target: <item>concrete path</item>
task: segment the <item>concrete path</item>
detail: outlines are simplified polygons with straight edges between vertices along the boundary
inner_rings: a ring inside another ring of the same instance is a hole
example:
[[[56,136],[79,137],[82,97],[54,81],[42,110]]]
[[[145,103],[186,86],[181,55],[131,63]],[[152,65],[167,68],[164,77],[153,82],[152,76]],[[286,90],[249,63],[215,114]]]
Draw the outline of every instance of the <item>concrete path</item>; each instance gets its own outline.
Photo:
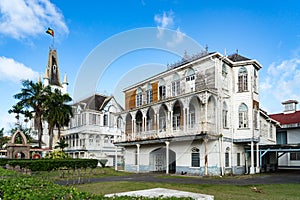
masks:
[[[121,193],[109,194],[105,195],[106,197],[123,196],[127,196],[140,197],[140,196],[153,198],[158,197],[189,197],[194,199],[195,200],[213,200],[214,198],[214,196],[210,195],[195,193],[169,189],[161,188],[152,188],[154,189],[141,190],[126,192]]]
[[[274,173],[262,174],[250,175],[238,176],[228,177],[230,176],[222,177],[206,177],[198,176],[200,177],[192,176],[194,177],[183,175],[184,176],[170,175],[172,177],[164,176],[161,174],[155,174],[147,173],[133,174],[125,176],[104,177],[100,178],[94,178],[89,181],[94,182],[105,182],[122,181],[145,182],[171,183],[190,184],[223,184],[244,185],[248,185],[271,184],[275,184],[296,183],[300,183],[300,170],[296,170],[292,171],[282,171]],[[68,181],[58,181],[57,183],[62,185],[66,185]],[[85,179],[84,182],[88,182]],[[68,183],[70,184],[70,180]]]

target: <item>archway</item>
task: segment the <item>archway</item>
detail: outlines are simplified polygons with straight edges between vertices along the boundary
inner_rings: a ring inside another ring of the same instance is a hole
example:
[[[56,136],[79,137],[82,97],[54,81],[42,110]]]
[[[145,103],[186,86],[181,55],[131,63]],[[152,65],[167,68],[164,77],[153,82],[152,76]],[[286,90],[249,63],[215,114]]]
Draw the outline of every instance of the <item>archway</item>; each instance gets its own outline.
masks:
[[[164,147],[160,147],[162,148],[158,148],[150,152],[150,171],[157,172],[165,173],[166,171],[166,148]],[[169,173],[175,173],[176,171],[176,153],[170,149],[169,150]]]

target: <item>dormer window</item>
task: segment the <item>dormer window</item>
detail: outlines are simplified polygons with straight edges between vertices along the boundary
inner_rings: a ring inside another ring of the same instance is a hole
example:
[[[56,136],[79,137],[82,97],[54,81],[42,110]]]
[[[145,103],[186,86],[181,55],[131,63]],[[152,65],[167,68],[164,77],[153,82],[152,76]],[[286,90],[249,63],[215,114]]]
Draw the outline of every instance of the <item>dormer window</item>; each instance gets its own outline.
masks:
[[[296,111],[297,109],[297,107],[298,101],[294,100],[289,100],[281,103],[284,105],[284,113],[291,113]]]

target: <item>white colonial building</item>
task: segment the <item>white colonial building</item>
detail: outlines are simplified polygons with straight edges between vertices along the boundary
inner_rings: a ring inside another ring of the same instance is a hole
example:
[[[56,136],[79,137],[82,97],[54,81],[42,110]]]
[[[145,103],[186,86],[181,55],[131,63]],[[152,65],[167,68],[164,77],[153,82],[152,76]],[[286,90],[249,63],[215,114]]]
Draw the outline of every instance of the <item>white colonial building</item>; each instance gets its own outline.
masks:
[[[129,87],[124,89],[125,97],[125,110],[119,113],[117,120],[117,127],[125,133],[115,144],[120,147],[125,147],[125,170],[135,172],[159,172],[185,174],[210,175],[222,175],[227,173],[240,174],[248,172],[252,174],[260,171],[260,163],[259,146],[263,144],[276,144],[275,124],[263,118],[260,110],[258,84],[259,71],[262,66],[255,60],[249,59],[237,54],[226,56],[216,52],[212,53],[204,52],[190,57],[186,56],[179,62],[172,65],[165,71]],[[260,124],[262,120],[269,128],[265,134],[260,134]]]
[[[284,111],[281,113],[271,114],[270,117],[275,120],[276,120],[280,123],[280,127],[277,127],[277,144],[275,149],[278,154],[278,164],[277,164],[279,168],[300,168],[300,112],[297,108],[298,101],[294,100],[289,100],[281,103],[284,105]]]
[[[64,151],[74,158],[85,158],[106,159],[108,160],[107,166],[113,166],[122,165],[123,159],[123,151],[121,146],[117,148],[114,144],[114,142],[121,139],[121,131],[117,129],[116,117],[113,116],[117,112],[121,112],[123,109],[115,100],[113,96],[106,96],[98,94],[95,94],[72,105],[73,109],[73,117],[68,128],[63,133],[61,138],[67,142],[68,146]]]

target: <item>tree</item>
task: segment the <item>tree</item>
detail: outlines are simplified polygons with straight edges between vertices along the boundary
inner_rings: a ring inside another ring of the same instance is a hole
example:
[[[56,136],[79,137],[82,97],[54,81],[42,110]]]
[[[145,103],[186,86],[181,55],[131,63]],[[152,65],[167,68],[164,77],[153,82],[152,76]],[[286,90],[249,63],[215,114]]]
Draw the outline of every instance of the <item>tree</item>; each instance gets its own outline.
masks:
[[[3,128],[1,129],[0,130],[0,149],[1,149],[3,145],[7,143],[9,141],[9,137],[5,136],[4,135],[4,128]]]
[[[68,145],[65,141],[65,140],[60,139],[58,143],[57,141],[57,146],[56,144],[55,149],[60,148],[63,152],[64,148],[68,147]]]
[[[17,104],[22,106],[24,110],[25,109],[31,109],[31,114],[33,114],[34,118],[34,127],[38,132],[38,139],[39,147],[43,146],[42,145],[42,138],[43,130],[42,121],[42,117],[44,113],[44,104],[51,91],[50,85],[45,87],[40,82],[34,83],[33,81],[25,80],[21,82],[23,87],[21,90],[21,92],[14,95],[14,98],[18,99],[19,101]]]
[[[56,89],[52,92],[51,92],[45,103],[45,114],[44,118],[46,119],[48,123],[49,143],[49,148],[52,149],[53,139],[53,133],[55,126],[58,130],[58,139],[60,139],[61,127],[66,126],[69,124],[70,119],[73,115],[71,106],[66,103],[70,102],[72,100],[70,96],[67,94],[62,94],[60,90]]]

